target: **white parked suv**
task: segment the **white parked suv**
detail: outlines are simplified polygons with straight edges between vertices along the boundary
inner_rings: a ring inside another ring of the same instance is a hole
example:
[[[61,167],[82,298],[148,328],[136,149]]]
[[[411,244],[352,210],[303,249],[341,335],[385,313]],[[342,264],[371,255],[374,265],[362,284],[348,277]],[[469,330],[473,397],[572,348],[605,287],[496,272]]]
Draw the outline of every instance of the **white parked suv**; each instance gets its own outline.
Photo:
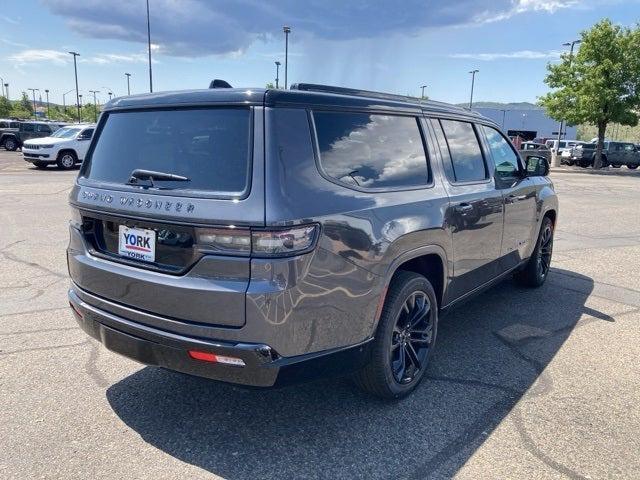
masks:
[[[88,150],[93,133],[95,129],[95,124],[79,124],[62,127],[50,136],[25,141],[22,147],[22,151],[24,160],[32,163],[38,168],[45,168],[47,165],[56,163],[60,169],[72,169],[77,163],[82,162]]]

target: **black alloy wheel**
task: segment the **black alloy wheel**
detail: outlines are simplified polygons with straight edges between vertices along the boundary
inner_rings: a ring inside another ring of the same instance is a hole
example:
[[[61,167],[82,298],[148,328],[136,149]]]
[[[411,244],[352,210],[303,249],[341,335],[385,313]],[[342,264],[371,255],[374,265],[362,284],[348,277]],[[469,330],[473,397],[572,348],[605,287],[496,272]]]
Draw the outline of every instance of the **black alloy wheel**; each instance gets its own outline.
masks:
[[[550,221],[544,225],[541,234],[541,238],[539,248],[537,254],[537,267],[539,276],[544,279],[548,273],[550,268],[553,246],[553,227]]]
[[[392,335],[392,340],[390,348],[390,357],[391,369],[395,380],[400,384],[407,384],[413,381],[417,373],[424,368],[430,347],[433,340],[433,319],[431,313],[431,304],[426,294],[421,291],[414,291],[405,301],[397,316]]]

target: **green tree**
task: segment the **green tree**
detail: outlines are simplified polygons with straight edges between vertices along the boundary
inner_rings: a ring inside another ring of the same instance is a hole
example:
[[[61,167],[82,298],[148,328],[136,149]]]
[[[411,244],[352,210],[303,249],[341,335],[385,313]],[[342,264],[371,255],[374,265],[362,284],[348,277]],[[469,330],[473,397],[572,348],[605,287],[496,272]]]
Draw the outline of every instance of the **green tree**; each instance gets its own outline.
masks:
[[[33,115],[33,105],[26,92],[22,91],[22,96],[19,102],[19,104],[20,110],[24,110],[29,112],[29,115]]]
[[[1,97],[0,98],[0,117],[3,118],[9,117],[11,114],[12,106],[11,102],[5,97],[3,96]]]
[[[614,24],[607,18],[595,24],[591,29],[581,33],[581,43],[579,51],[571,58],[568,53],[563,55],[560,63],[547,65],[548,72],[545,82],[554,90],[541,98],[540,103],[555,120],[565,120],[570,124],[587,124],[596,126],[598,139],[594,167],[598,168],[602,167],[602,152],[607,125],[612,122],[624,125],[635,126],[638,122],[638,116],[635,111],[640,105],[640,26],[634,29],[624,28]]]
[[[270,89],[275,89],[275,87],[274,83],[270,82],[266,83],[266,84],[265,88]]]

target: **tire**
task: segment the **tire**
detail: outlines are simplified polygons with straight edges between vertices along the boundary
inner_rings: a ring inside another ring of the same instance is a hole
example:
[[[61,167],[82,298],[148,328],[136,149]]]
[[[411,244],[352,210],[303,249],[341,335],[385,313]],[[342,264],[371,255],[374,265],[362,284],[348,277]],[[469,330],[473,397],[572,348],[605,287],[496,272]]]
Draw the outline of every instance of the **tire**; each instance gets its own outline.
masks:
[[[48,162],[34,161],[33,164],[36,168],[40,169],[44,169],[48,166]]]
[[[359,387],[371,394],[384,399],[398,399],[406,396],[414,390],[423,378],[435,345],[438,321],[438,307],[437,300],[433,287],[424,276],[411,272],[399,271],[394,276],[389,287],[373,344],[369,361],[364,368],[355,374],[355,380]]]
[[[4,148],[9,151],[13,151],[17,150],[18,146],[18,141],[14,138],[10,137],[4,140]]]
[[[58,156],[56,163],[59,169],[68,170],[73,169],[77,161],[77,157],[75,153],[71,151],[62,151]]]
[[[521,270],[514,275],[517,282],[528,287],[539,287],[543,285],[548,275],[550,267],[553,248],[553,241],[554,227],[553,223],[549,217],[544,217],[534,251],[522,270]]]
[[[630,169],[634,170],[638,168],[638,165],[627,165],[627,168]]]

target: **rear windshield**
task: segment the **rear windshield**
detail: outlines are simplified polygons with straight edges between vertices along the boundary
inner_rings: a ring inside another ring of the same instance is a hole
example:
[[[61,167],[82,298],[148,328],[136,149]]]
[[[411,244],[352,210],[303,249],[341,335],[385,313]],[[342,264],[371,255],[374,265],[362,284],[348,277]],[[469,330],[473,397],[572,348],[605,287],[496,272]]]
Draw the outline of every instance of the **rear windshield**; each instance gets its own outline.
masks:
[[[172,174],[187,177],[189,181],[154,181],[155,187],[165,189],[209,191],[229,195],[239,195],[247,190],[250,164],[250,125],[251,117],[249,108],[208,108],[200,109],[129,111],[109,113],[92,152],[81,173],[86,178],[97,181],[126,185],[134,170],[140,169]]]

